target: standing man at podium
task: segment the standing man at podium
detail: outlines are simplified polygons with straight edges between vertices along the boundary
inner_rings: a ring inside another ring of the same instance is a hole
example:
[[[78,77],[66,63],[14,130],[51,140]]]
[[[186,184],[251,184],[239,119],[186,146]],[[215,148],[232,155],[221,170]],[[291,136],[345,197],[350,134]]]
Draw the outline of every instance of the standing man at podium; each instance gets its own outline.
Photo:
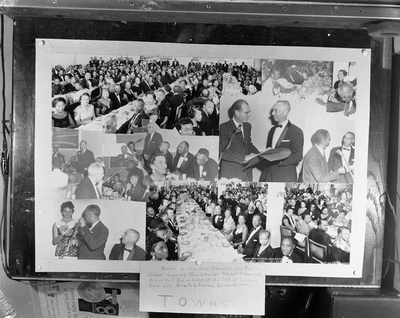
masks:
[[[271,148],[275,149],[280,148],[287,148],[292,152],[287,158],[277,161],[270,162],[266,160],[262,162],[263,168],[260,181],[265,182],[297,182],[298,179],[296,167],[301,161],[303,157],[303,150],[304,140],[303,131],[298,127],[290,122],[287,118],[292,106],[285,100],[279,100],[273,105],[272,112],[273,121],[276,124],[269,130],[266,148]]]
[[[219,141],[220,163],[220,178],[225,178],[229,179],[234,178],[238,178],[244,181],[252,181],[252,169],[243,170],[242,162],[249,160],[259,153],[259,151],[253,144],[251,138],[251,125],[248,121],[251,112],[249,104],[244,99],[239,99],[232,104],[228,111],[228,115],[232,119],[220,125],[220,137]]]

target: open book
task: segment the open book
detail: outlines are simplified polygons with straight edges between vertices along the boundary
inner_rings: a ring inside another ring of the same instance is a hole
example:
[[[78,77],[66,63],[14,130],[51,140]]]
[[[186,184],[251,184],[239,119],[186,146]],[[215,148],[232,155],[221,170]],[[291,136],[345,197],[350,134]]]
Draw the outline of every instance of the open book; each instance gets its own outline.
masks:
[[[266,148],[268,149],[262,151],[254,157],[248,160],[243,162],[242,165],[245,166],[245,169],[249,168],[254,166],[263,160],[266,160],[271,162],[276,161],[282,160],[286,158],[291,154],[291,150],[286,148]]]

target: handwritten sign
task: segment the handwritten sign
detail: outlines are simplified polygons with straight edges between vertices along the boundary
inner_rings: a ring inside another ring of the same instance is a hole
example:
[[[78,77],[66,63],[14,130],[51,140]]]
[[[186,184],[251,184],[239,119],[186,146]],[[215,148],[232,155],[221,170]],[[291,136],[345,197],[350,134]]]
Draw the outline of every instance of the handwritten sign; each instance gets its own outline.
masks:
[[[265,308],[265,274],[262,267],[256,264],[226,264],[220,265],[187,263],[179,262],[142,262],[140,270],[140,289],[141,293],[140,302],[140,311],[149,312],[171,312],[231,314],[260,315],[264,314]]]

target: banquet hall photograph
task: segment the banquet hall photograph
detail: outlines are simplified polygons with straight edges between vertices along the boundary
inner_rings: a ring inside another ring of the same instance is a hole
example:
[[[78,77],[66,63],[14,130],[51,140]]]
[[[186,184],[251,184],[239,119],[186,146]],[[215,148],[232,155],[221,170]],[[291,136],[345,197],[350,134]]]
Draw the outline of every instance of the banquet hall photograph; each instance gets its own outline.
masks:
[[[357,160],[355,154],[357,123],[356,101],[357,79],[357,64],[350,62],[262,59],[262,90],[254,95],[243,95],[221,99],[220,134],[220,178],[258,182],[314,182],[353,183],[357,170]],[[323,174],[315,174],[314,166],[310,168],[308,163],[318,156],[320,161],[319,169]],[[315,154],[315,148],[321,150]]]

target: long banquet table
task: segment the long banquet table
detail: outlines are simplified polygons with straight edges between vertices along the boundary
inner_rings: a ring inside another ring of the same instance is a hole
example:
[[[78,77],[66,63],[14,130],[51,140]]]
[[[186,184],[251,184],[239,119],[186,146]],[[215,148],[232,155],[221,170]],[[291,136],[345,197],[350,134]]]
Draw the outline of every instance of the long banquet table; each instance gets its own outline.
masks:
[[[178,245],[180,257],[188,257],[186,261],[217,262],[244,262],[243,255],[238,254],[236,250],[231,245],[220,231],[216,229],[196,202],[191,197],[185,197],[181,195],[181,204],[177,208],[177,214],[176,216],[179,228]]]

